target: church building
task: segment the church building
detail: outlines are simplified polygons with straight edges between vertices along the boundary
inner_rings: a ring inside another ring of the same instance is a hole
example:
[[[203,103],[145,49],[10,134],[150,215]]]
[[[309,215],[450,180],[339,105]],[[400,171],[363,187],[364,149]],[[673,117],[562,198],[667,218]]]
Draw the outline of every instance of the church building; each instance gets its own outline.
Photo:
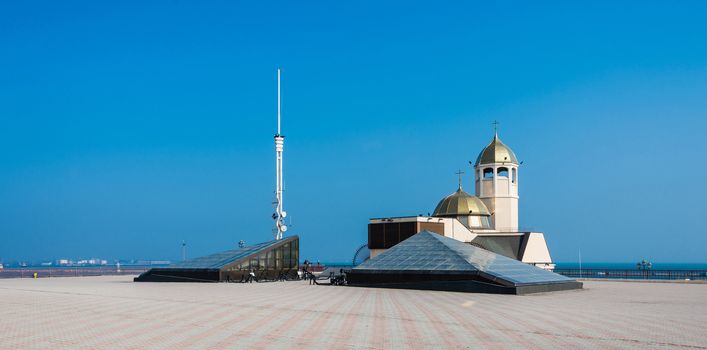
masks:
[[[518,211],[519,195],[519,170],[520,164],[514,152],[502,142],[496,132],[491,142],[481,150],[473,165],[474,181],[474,196],[463,190],[461,176],[457,190],[439,201],[431,216],[418,216],[369,219],[368,229],[368,247],[373,258],[395,245],[419,232],[426,230],[517,260],[546,269],[553,269],[554,267],[543,233],[519,229]]]

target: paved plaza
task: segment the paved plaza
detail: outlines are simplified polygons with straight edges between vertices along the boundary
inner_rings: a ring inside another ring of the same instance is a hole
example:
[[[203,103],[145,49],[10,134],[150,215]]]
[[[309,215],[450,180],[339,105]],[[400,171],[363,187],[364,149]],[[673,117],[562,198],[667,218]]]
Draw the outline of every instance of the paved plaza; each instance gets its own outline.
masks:
[[[311,286],[304,282],[279,282],[246,284],[206,283],[133,283],[131,276],[106,276],[0,280],[0,349],[261,349],[439,349],[443,348],[498,349],[671,349],[707,349],[707,284],[586,281],[584,290],[519,296],[325,286]]]

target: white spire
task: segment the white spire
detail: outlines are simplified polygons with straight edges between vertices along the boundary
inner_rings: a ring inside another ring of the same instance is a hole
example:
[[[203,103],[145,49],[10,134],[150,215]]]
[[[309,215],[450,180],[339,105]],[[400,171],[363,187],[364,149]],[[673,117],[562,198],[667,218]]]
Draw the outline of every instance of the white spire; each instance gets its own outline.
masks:
[[[277,105],[277,116],[278,120],[277,129],[277,135],[280,135],[281,131],[281,91],[280,84],[281,72],[280,68],[278,68],[277,73]]]
[[[281,104],[280,81],[281,71],[278,67],[277,74],[277,96],[278,100],[277,105],[277,133],[274,137],[275,139],[276,161],[276,188],[275,192],[276,196],[276,210],[272,217],[276,220],[274,231],[276,240],[282,239],[284,233],[287,229],[284,220],[286,216],[286,213],[283,208],[283,160],[284,138],[281,134]]]

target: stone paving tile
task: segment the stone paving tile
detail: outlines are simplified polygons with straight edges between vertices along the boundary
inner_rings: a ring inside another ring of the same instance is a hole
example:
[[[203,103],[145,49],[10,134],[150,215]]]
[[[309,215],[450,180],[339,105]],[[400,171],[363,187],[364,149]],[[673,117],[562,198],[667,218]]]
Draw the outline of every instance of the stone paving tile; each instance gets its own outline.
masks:
[[[311,286],[304,282],[280,282],[247,284],[133,283],[130,276],[106,276],[0,280],[0,349],[370,349],[707,349],[707,284],[586,281],[584,290],[518,296],[324,286]]]

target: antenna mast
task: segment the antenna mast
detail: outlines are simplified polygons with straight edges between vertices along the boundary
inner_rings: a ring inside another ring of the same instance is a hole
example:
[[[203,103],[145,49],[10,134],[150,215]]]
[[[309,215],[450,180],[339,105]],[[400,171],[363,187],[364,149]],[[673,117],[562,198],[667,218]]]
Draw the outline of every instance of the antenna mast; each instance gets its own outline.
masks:
[[[274,137],[275,141],[276,159],[276,203],[276,210],[272,217],[276,221],[274,230],[276,239],[278,240],[282,239],[284,233],[287,229],[284,220],[286,216],[286,213],[283,208],[283,158],[284,138],[281,134],[281,104],[280,81],[281,71],[278,67],[277,74],[277,132]]]

